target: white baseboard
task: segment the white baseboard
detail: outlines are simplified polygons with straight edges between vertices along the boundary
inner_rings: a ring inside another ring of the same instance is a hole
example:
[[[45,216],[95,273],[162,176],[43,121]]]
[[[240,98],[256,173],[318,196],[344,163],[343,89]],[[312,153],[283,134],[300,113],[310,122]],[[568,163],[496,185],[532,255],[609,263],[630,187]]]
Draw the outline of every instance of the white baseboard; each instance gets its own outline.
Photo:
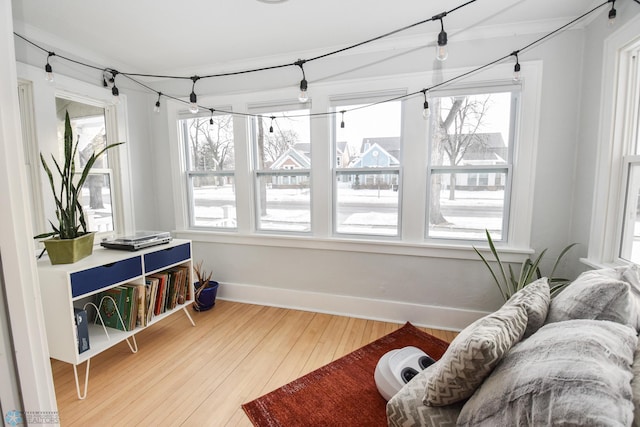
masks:
[[[410,322],[416,326],[420,326],[438,329],[460,331],[474,321],[489,313],[485,312],[446,307],[413,304],[409,303],[312,292],[252,285],[228,283],[221,283],[216,297],[225,300],[308,311],[397,323]]]

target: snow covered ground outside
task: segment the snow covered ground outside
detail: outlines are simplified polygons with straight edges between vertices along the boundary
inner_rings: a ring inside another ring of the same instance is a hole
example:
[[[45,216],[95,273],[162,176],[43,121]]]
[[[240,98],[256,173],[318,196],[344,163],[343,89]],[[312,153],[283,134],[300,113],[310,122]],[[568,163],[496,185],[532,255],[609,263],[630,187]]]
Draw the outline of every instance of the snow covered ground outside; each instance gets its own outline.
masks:
[[[431,227],[430,235],[434,237],[453,238],[484,238],[484,229],[500,230],[502,225],[503,191],[456,191],[456,200],[448,200],[449,192],[444,190],[441,199],[441,209],[452,213],[444,216],[449,224]],[[390,190],[339,188],[337,200],[337,208],[340,218],[344,218],[338,226],[338,231],[342,233],[389,235],[397,235],[398,211],[398,192]],[[310,195],[308,189],[267,189],[267,214],[261,217],[261,228],[271,230],[304,231],[310,230]],[[231,185],[220,187],[202,187],[194,190],[196,225],[207,227],[235,227],[235,195]],[[482,215],[477,214],[483,211],[489,212]]]

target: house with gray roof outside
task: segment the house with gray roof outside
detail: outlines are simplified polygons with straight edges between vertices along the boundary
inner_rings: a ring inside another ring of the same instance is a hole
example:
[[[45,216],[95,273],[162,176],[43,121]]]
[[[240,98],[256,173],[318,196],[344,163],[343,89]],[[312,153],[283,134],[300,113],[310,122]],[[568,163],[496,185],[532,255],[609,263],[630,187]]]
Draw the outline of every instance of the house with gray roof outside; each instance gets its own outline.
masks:
[[[478,133],[471,135],[462,135],[462,137],[468,137],[473,140],[467,144],[467,148],[462,154],[462,158],[457,162],[457,166],[481,166],[504,165],[508,159],[509,151],[500,132],[493,133]],[[494,173],[488,171],[484,172],[474,172],[456,173],[455,186],[457,190],[499,190],[504,189],[505,183],[505,178],[503,173]],[[447,177],[443,179],[444,188],[448,188],[450,181]],[[446,161],[448,156],[444,156]]]
[[[310,143],[298,143],[288,149],[282,154],[270,165],[270,169],[275,170],[289,170],[304,169],[308,170],[311,168],[310,151]],[[300,186],[308,186],[308,175],[277,175],[272,177],[271,188],[292,188]]]

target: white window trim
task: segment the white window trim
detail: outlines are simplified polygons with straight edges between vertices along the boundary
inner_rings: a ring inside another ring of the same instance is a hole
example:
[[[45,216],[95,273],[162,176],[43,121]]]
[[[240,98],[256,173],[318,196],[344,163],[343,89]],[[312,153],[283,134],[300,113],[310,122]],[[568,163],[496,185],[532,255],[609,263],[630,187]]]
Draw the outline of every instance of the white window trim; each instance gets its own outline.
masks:
[[[622,229],[621,218],[621,211],[624,201],[624,194],[621,190],[625,184],[624,156],[627,152],[627,147],[624,111],[627,102],[629,77],[628,54],[632,49],[633,44],[639,41],[640,14],[627,23],[604,41],[602,84],[601,89],[601,105],[599,121],[598,140],[602,142],[598,146],[595,185],[589,242],[587,258],[581,260],[586,264],[596,268],[607,266],[623,265],[628,263],[618,257]]]
[[[110,157],[110,168],[114,171],[113,184],[116,189],[112,194],[114,206],[114,225],[117,233],[128,233],[134,231],[134,208],[131,184],[130,161],[129,157],[126,95],[120,95],[121,101],[117,107],[112,104],[111,94],[102,87],[86,83],[57,73],[54,84],[44,81],[41,68],[17,62],[17,71],[20,79],[31,83],[33,90],[32,111],[35,122],[35,131],[30,141],[25,140],[24,144],[34,144],[27,149],[39,153],[59,153],[59,144],[57,137],[57,120],[55,108],[55,98],[60,95],[67,98],[100,106],[105,108],[105,116],[109,117],[107,124],[108,143],[124,141],[124,145],[119,147]],[[46,201],[40,206],[32,206],[35,215],[44,218],[56,218],[53,212],[54,202],[47,185],[47,179],[42,169],[38,167],[39,179],[32,184],[40,186],[38,190]],[[36,232],[51,231],[48,229]],[[94,243],[99,244],[99,238]]]
[[[317,118],[311,121],[311,136],[321,142],[314,146],[311,175],[314,188],[311,202],[313,229],[312,235],[304,236],[261,235],[254,230],[254,212],[252,188],[252,155],[249,120],[241,115],[234,118],[236,161],[238,228],[237,233],[188,230],[187,197],[184,181],[184,158],[175,124],[184,104],[168,103],[168,124],[171,149],[175,199],[184,201],[175,205],[176,235],[197,241],[282,246],[321,248],[332,250],[349,250],[355,246],[358,250],[464,259],[478,259],[470,244],[440,244],[425,241],[426,180],[423,175],[426,162],[426,143],[403,147],[408,160],[404,165],[403,182],[406,194],[415,194],[409,206],[402,209],[402,241],[347,239],[332,236],[331,215],[332,183],[331,144],[324,143],[330,141],[330,119]],[[512,184],[511,219],[509,245],[499,245],[500,254],[505,254],[505,261],[520,262],[533,252],[529,247],[533,212],[533,199],[540,115],[543,61],[535,60],[522,63],[522,100],[517,124],[518,140],[514,160],[515,173]],[[388,91],[406,89],[407,93],[416,92],[429,85],[472,71],[471,66],[434,72],[413,73],[371,78],[315,83],[311,94],[311,113],[324,113],[331,108],[330,100],[342,94]],[[213,105],[232,105],[235,112],[249,111],[249,107],[275,105],[275,100],[290,99],[295,90],[284,88],[257,92],[202,97],[202,103]],[[476,87],[498,82],[503,85],[513,74],[513,63],[504,63],[485,69],[466,78],[464,83]],[[425,139],[427,126],[421,115],[422,96],[406,99],[406,115],[415,110],[419,120],[405,120],[402,131],[405,141]]]
[[[195,210],[193,207],[195,202],[195,198],[191,181],[194,177],[201,176],[226,177],[231,177],[234,182],[234,190],[236,186],[236,169],[234,164],[234,170],[210,171],[192,171],[188,166],[190,156],[189,153],[190,148],[186,140],[185,130],[180,128],[179,123],[181,120],[200,118],[211,118],[211,112],[206,110],[196,114],[185,111],[180,111],[176,120],[177,130],[180,135],[179,139],[181,142],[180,146],[183,150],[184,162],[184,181],[187,200],[187,205],[186,203],[188,227],[195,230],[207,230],[225,232],[237,232],[237,217],[235,227],[221,227],[203,226],[195,225]],[[214,110],[221,111],[232,112],[232,108],[228,106],[215,108]],[[235,149],[235,123],[238,117],[233,117],[234,141],[234,151]],[[218,112],[214,112],[214,116],[227,115],[227,113]],[[237,195],[236,193],[235,207],[237,213]]]
[[[433,96],[444,97],[459,95],[479,95],[510,92],[511,96],[510,114],[512,115],[509,132],[509,158],[504,165],[453,165],[433,166],[429,164],[430,158],[427,162],[427,179],[429,183],[434,173],[461,172],[473,172],[478,173],[483,170],[489,172],[504,173],[506,177],[504,205],[506,209],[502,221],[502,237],[493,241],[497,246],[508,246],[513,238],[513,227],[511,220],[513,214],[520,214],[518,207],[512,206],[514,187],[514,169],[516,174],[520,173],[520,169],[526,165],[526,161],[518,160],[517,155],[520,138],[524,137],[519,131],[522,103],[522,89],[513,90],[512,85],[501,82],[492,82],[468,87],[464,85],[456,86],[452,89],[444,89],[430,92]],[[447,241],[465,243],[470,241],[463,239],[451,239],[428,236],[428,217],[425,217],[425,236],[428,241],[446,243]],[[427,200],[429,200],[431,188],[427,186]],[[427,143],[431,145],[431,134]],[[517,162],[518,166],[514,166]]]
[[[337,175],[345,173],[372,173],[371,169],[365,168],[350,168],[346,166],[337,166],[336,155],[337,142],[336,129],[341,118],[338,114],[331,116],[330,124],[331,128],[331,158],[332,196],[331,200],[332,212],[329,221],[332,230],[331,235],[336,238],[349,238],[366,240],[370,239],[398,241],[402,240],[403,232],[403,217],[402,213],[404,188],[402,179],[404,162],[406,158],[403,145],[405,123],[406,105],[401,102],[400,109],[401,118],[400,139],[400,165],[383,168],[376,168],[377,172],[386,171],[398,174],[398,204],[397,235],[387,235],[371,233],[353,233],[341,232],[337,230],[338,225],[336,220],[338,207],[337,194]],[[387,90],[350,94],[343,94],[330,97],[329,101],[332,111],[338,112],[344,107],[350,105],[364,105],[406,95],[407,90]],[[346,119],[348,122],[348,113]]]
[[[252,178],[251,192],[252,196],[253,214],[254,221],[252,227],[253,233],[258,234],[295,235],[310,236],[314,235],[314,216],[313,178],[312,169],[296,169],[295,172],[284,170],[278,170],[258,169],[257,160],[258,158],[257,147],[254,137],[256,131],[254,118],[252,117],[247,121],[248,127],[248,132],[247,139],[250,143],[250,150],[251,156],[250,167]],[[284,175],[308,176],[310,193],[309,208],[310,219],[308,231],[296,231],[261,228],[261,219],[258,211],[260,202],[259,197],[258,184],[260,177],[269,176],[277,176]],[[303,103],[296,100],[276,100],[272,102],[250,103],[247,110],[252,114],[259,114],[264,115],[272,113],[291,112],[298,110],[308,110],[311,114],[311,102],[307,101]],[[311,161],[313,166],[313,139],[311,127],[311,120],[309,118],[311,151],[312,149]]]

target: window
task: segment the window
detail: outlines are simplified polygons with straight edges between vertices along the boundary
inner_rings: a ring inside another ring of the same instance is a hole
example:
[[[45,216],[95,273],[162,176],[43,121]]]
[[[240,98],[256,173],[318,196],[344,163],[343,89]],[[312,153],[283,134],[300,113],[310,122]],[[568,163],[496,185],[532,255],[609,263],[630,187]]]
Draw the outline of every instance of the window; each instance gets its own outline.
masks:
[[[260,231],[300,232],[307,233],[311,232],[311,189],[310,185],[311,155],[310,122],[309,109],[279,108],[281,109],[261,110],[259,114],[251,118],[252,137],[254,152],[254,183],[256,214],[256,229]]]
[[[349,100],[334,104],[335,111],[348,111],[344,115],[345,126],[342,128],[342,115],[336,114],[334,122],[334,216],[333,221],[335,234],[346,234],[388,236],[400,237],[400,219],[399,210],[401,193],[400,174],[402,157],[401,144],[402,114],[402,102],[395,101],[372,105],[362,102],[350,104]]]
[[[624,137],[627,154],[624,158],[624,169],[627,175],[624,181],[624,204],[622,222],[622,230],[620,238],[619,257],[626,261],[640,264],[640,105],[640,68],[638,64],[638,57],[640,49],[637,45],[628,58],[628,87],[625,112],[627,126],[624,132]]]
[[[215,114],[210,117],[195,117],[179,120],[179,127],[181,132],[186,153],[187,165],[187,176],[191,226],[216,229],[233,229],[237,228],[235,185],[234,177],[235,165],[233,123],[233,116],[229,114]]]
[[[59,146],[62,152],[64,144],[65,113],[69,113],[72,131],[78,146],[76,157],[76,170],[81,171],[91,155],[105,148],[108,143],[105,110],[104,106],[99,106],[60,97],[56,97],[56,107],[58,122],[57,131]],[[88,230],[100,233],[109,232],[116,230],[114,215],[113,176],[111,156],[115,155],[111,151],[107,151],[96,160],[86,180],[81,192],[81,204],[84,212]]]
[[[427,238],[455,240],[485,240],[485,229],[489,230],[494,240],[507,240],[510,192],[514,144],[513,138],[518,105],[519,94],[512,87],[507,90],[479,93],[471,91],[433,97],[429,102],[432,112],[429,125],[429,155],[427,171],[428,211]]]

